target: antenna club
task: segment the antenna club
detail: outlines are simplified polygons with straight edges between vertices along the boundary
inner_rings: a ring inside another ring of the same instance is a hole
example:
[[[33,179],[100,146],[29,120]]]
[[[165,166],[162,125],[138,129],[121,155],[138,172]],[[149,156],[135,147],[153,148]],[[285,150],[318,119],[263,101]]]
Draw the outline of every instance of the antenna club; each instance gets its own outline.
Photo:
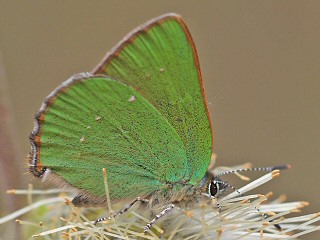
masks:
[[[291,169],[291,165],[289,164],[285,164],[287,165],[282,165],[273,167],[273,170],[282,170]]]

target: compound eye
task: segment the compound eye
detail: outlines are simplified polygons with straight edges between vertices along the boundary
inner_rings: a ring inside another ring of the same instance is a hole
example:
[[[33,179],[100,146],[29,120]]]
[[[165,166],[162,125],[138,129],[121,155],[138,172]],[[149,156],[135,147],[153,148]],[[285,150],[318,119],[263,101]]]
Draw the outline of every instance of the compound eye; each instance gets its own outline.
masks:
[[[209,188],[209,192],[211,196],[215,196],[217,194],[218,190],[217,183],[213,181],[212,183],[211,181]]]

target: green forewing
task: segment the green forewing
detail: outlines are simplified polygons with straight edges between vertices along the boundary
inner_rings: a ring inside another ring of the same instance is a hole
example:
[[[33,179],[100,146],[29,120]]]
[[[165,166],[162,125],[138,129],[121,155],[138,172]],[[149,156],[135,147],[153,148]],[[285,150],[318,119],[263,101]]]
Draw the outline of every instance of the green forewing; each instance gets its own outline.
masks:
[[[94,73],[100,73],[115,77],[120,81],[130,85],[150,102],[172,126],[181,138],[185,147],[190,171],[189,184],[197,184],[203,177],[209,164],[212,150],[212,132],[203,92],[201,76],[195,48],[190,35],[185,25],[180,17],[176,15],[167,15],[139,28],[125,39],[112,52],[107,55],[105,60],[94,71]],[[172,158],[177,174],[180,170],[176,159]]]
[[[83,189],[97,196],[105,196],[102,173],[103,166],[107,169],[109,189],[111,199],[127,198],[150,193],[163,187],[166,181],[180,181],[186,176],[190,174],[187,159],[185,147],[176,131],[162,114],[142,96],[130,87],[109,78],[99,77],[93,77],[77,80],[60,90],[46,109],[45,120],[41,125],[41,153],[40,160],[41,164],[62,177],[76,188]]]

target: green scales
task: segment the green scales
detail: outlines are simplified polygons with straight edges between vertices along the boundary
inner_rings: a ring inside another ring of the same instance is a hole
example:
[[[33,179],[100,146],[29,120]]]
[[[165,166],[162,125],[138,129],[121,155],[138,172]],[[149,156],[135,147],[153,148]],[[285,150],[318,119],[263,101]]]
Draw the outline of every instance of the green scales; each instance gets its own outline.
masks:
[[[186,25],[180,16],[175,14],[166,14],[150,21],[131,32],[114,48],[110,51],[99,65],[90,73],[77,74],[61,84],[46,98],[36,116],[34,129],[30,135],[31,146],[30,161],[30,171],[36,176],[75,189],[78,194],[73,200],[75,206],[99,206],[106,205],[105,191],[102,168],[106,168],[111,201],[125,200],[132,203],[119,213],[126,211],[136,201],[148,202],[149,207],[162,210],[145,228],[146,233],[156,220],[182,201],[192,201],[204,195],[208,197],[213,196],[221,189],[227,187],[226,183],[218,181],[207,171],[211,158],[213,143],[212,128],[205,98],[199,63],[195,46]]]

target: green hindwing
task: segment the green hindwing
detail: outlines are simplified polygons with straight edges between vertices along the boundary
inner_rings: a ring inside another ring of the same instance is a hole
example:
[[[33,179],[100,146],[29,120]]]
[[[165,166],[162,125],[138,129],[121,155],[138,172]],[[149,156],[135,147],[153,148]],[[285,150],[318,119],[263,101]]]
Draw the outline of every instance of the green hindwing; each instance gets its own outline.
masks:
[[[187,173],[188,166],[185,147],[176,131],[162,114],[142,96],[130,87],[106,77],[92,77],[68,79],[68,84],[62,84],[48,100],[44,113],[44,118],[38,131],[41,140],[39,163],[64,179],[73,186],[79,189],[84,190],[96,196],[105,196],[102,168],[107,168],[110,199],[122,199],[150,193],[161,188],[168,181],[180,181]]]

